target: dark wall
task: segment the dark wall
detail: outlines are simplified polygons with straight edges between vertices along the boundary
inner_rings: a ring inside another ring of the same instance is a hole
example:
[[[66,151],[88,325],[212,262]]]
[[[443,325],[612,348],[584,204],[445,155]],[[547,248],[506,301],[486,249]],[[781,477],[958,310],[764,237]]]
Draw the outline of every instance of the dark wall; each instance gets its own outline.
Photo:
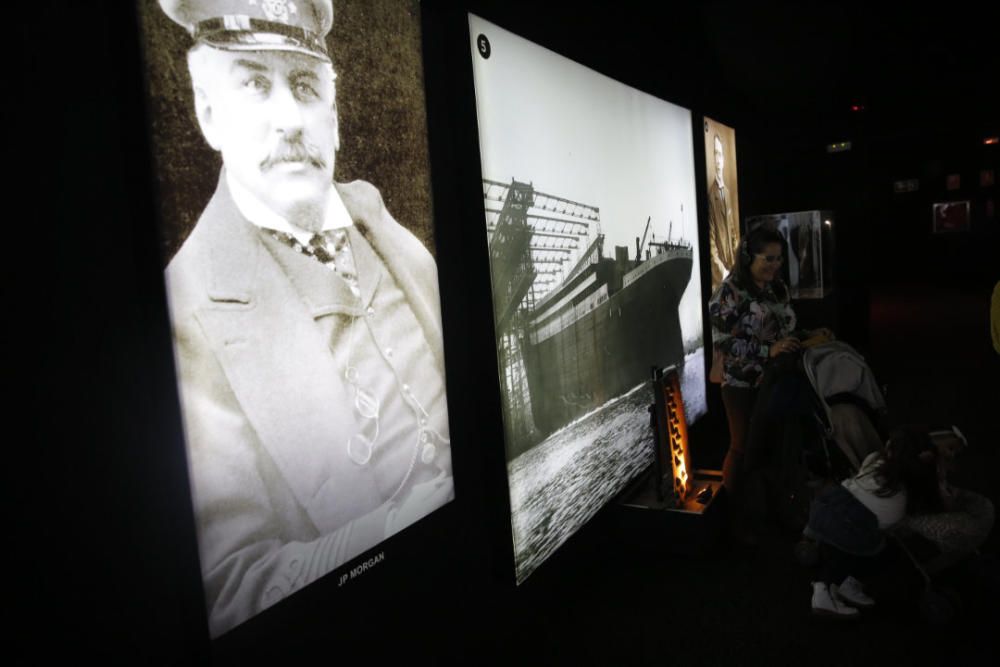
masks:
[[[11,211],[4,281],[5,321],[18,324],[4,330],[9,432],[3,439],[15,455],[5,467],[15,530],[6,540],[15,563],[15,651],[23,650],[32,662],[44,662],[73,650],[99,659],[125,655],[137,661],[182,661],[199,653],[200,630],[204,621],[179,418],[157,245],[148,223],[154,212],[140,91],[134,22],[117,4],[47,3],[33,7],[31,17],[11,21],[15,47],[11,68],[20,80],[17,105],[10,105],[8,168]]]

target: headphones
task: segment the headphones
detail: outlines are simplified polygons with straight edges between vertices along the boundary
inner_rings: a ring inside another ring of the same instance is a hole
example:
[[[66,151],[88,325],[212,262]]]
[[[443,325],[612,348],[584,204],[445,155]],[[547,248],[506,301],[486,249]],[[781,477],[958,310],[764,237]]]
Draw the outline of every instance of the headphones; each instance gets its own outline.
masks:
[[[752,262],[749,246],[749,239],[752,232],[749,232],[743,236],[740,245],[740,254],[741,260],[745,265],[749,266]]]
[[[781,235],[777,228],[769,222],[763,222],[747,232],[741,239],[739,252],[741,261],[748,267],[752,264],[753,258],[751,251],[751,245],[759,243],[760,238],[768,231],[772,231],[780,237]],[[787,242],[779,241],[783,246]]]

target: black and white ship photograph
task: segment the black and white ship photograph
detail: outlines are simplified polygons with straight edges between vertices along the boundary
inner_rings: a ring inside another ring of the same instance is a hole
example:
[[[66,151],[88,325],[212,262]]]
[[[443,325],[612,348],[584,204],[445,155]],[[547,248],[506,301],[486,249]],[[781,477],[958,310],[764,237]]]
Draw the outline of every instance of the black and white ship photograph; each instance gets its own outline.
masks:
[[[705,413],[704,349],[691,112],[599,74],[474,16],[470,18],[482,166],[485,228],[488,238],[517,579],[518,584],[653,461],[653,436],[646,407],[652,402],[651,368],[679,366],[686,413],[691,423]]]

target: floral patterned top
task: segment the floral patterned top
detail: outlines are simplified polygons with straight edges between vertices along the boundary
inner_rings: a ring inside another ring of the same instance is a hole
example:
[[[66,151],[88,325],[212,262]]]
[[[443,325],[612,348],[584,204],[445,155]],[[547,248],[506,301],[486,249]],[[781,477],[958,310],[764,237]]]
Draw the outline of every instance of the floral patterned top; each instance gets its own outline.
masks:
[[[791,335],[796,325],[796,317],[787,297],[787,290],[782,290],[783,298],[779,297],[772,284],[768,284],[759,296],[752,296],[746,289],[738,286],[729,275],[715,292],[709,302],[709,313],[714,344],[718,346],[725,355],[722,385],[737,387],[757,387],[761,382],[765,365],[769,358],[770,346],[779,340]]]

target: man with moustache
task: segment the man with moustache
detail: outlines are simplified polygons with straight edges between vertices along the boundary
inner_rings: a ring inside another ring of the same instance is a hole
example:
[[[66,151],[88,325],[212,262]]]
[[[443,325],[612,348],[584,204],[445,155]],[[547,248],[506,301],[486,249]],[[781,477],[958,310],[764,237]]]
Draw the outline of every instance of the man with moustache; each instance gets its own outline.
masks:
[[[709,222],[710,256],[712,279],[712,290],[715,291],[735,265],[739,244],[739,236],[738,221],[734,218],[731,196],[724,179],[725,152],[721,136],[714,134],[714,143],[715,176],[709,187]]]
[[[333,183],[334,165],[339,143],[334,70],[324,42],[334,20],[331,0],[159,0],[164,13],[191,33],[194,43],[187,56],[198,124],[207,143],[223,156],[216,192],[166,271],[202,569],[212,636],[225,632],[450,501],[453,494],[436,266],[427,249],[387,213],[377,189],[365,182]]]

